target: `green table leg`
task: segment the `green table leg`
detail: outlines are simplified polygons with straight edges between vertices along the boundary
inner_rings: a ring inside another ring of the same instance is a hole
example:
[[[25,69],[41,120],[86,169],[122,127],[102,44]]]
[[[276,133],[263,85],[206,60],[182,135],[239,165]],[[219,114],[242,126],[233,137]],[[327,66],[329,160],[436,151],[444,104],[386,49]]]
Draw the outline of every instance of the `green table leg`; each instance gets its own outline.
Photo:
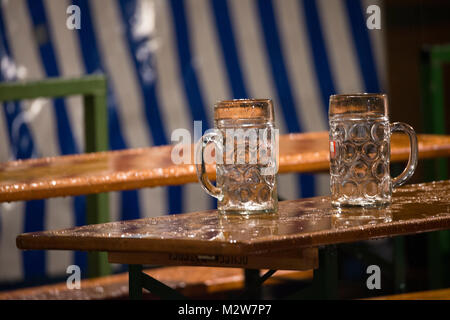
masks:
[[[105,151],[109,149],[108,136],[108,117],[106,100],[107,94],[107,84],[105,76],[101,75],[94,75],[73,79],[53,78],[37,81],[6,82],[0,83],[0,101],[14,101],[44,97],[51,98],[81,95],[84,97],[84,116],[86,152],[94,152]],[[108,205],[108,198],[107,194],[87,196],[86,222],[90,224],[109,222]],[[88,275],[91,277],[105,275],[110,273],[110,267],[107,261],[105,253],[92,253],[88,255]]]
[[[106,96],[102,91],[101,94],[88,95],[84,96],[85,137],[86,145],[86,152],[95,152],[108,150],[108,127],[107,118],[108,120],[106,101]],[[96,224],[109,222],[109,198],[107,193],[88,195],[86,199],[86,220],[87,224]],[[106,253],[88,253],[88,273],[89,277],[94,277],[103,276],[111,274],[111,268],[108,262]]]

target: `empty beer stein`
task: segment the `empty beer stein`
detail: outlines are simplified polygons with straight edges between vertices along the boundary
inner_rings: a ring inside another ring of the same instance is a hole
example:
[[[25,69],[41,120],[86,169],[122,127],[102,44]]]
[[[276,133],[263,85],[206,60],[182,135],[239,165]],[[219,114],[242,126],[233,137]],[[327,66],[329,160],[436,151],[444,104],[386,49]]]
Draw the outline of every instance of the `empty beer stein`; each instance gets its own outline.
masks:
[[[332,204],[336,206],[381,206],[391,203],[392,189],[405,183],[413,174],[417,165],[418,149],[416,136],[412,127],[402,122],[389,123],[387,94],[344,94],[331,96],[329,106],[329,126],[331,193]],[[410,147],[409,161],[406,168],[398,177],[390,178],[390,138],[393,131],[401,131],[409,135]]]
[[[264,99],[237,99],[216,103],[214,110],[214,129],[206,131],[196,148],[196,163],[198,178],[204,190],[210,195],[218,199],[217,207],[220,213],[255,214],[272,213],[277,211],[277,185],[276,181],[278,146],[278,132],[274,124],[274,114],[272,101]],[[215,147],[216,177],[216,187],[211,183],[206,174],[207,147],[208,143],[213,143]]]

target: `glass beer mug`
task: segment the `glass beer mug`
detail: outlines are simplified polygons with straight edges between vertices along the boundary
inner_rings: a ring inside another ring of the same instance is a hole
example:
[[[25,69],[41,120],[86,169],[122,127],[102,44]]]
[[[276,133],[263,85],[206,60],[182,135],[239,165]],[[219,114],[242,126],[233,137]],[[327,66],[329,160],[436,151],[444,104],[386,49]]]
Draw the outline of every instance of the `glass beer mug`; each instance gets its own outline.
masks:
[[[237,99],[216,103],[214,110],[214,129],[206,131],[196,148],[196,165],[198,178],[204,190],[210,195],[218,199],[218,212],[223,213],[252,214],[271,213],[277,211],[277,184],[276,180],[278,147],[278,131],[275,127],[272,101],[263,99]],[[216,177],[216,187],[211,183],[206,174],[206,161],[205,152],[209,143],[213,143],[215,147]]]
[[[418,155],[417,138],[412,127],[402,122],[389,123],[387,95],[383,94],[353,94],[349,95],[331,95],[329,106],[329,124],[330,128],[329,135],[330,149],[331,199],[334,206],[382,206],[391,203],[392,189],[405,183],[413,174],[417,165]],[[392,131],[401,131],[409,135],[410,147],[409,160],[406,169],[397,177],[391,178],[389,169],[390,161],[390,139]]]

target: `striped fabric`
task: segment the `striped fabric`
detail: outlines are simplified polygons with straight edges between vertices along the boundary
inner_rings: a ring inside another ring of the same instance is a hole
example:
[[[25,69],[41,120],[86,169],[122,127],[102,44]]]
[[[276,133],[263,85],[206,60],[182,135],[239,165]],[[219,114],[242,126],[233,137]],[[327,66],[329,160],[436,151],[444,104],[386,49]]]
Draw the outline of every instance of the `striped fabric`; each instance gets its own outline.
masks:
[[[366,7],[371,4],[382,5],[376,0],[84,0],[2,0],[0,7],[0,82],[53,77],[71,77],[102,72],[108,76],[108,107],[111,149],[133,148],[171,143],[171,132],[178,127],[193,130],[193,120],[202,121],[204,130],[212,126],[212,106],[217,100],[246,97],[273,98],[278,126],[282,133],[327,130],[327,107],[329,94],[349,92],[379,92],[385,88],[385,71],[383,30],[368,30],[366,26]],[[15,248],[15,235],[24,232],[61,228],[84,224],[85,197],[75,197],[0,204],[0,283],[30,280],[64,275],[68,264],[78,264],[85,271],[86,257],[82,252],[21,252]],[[66,99],[23,101],[16,103],[4,103],[0,109],[0,161],[76,153],[84,151],[81,97],[71,97]],[[111,193],[111,219],[122,220],[207,209],[215,206],[215,202],[202,191],[198,184]],[[311,196],[328,192],[328,175],[280,175],[279,195],[286,199]],[[81,9],[81,30],[69,30],[66,26],[67,8],[75,4]]]

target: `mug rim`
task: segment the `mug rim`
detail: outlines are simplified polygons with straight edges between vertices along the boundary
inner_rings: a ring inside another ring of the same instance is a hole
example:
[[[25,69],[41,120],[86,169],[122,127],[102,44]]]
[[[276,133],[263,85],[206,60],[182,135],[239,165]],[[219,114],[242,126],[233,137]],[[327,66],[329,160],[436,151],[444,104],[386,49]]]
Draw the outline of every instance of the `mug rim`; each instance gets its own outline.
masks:
[[[272,99],[268,98],[255,98],[257,99],[251,98],[241,98],[239,99],[234,99],[224,100],[216,102],[214,106],[215,108],[223,106],[232,107],[241,107],[241,104],[263,103],[265,103],[263,102],[270,104],[272,103]]]
[[[353,98],[370,97],[368,98],[373,97],[387,98],[387,94],[385,93],[349,93],[347,94],[336,94],[330,95],[330,99],[339,98],[350,98],[355,97]]]

